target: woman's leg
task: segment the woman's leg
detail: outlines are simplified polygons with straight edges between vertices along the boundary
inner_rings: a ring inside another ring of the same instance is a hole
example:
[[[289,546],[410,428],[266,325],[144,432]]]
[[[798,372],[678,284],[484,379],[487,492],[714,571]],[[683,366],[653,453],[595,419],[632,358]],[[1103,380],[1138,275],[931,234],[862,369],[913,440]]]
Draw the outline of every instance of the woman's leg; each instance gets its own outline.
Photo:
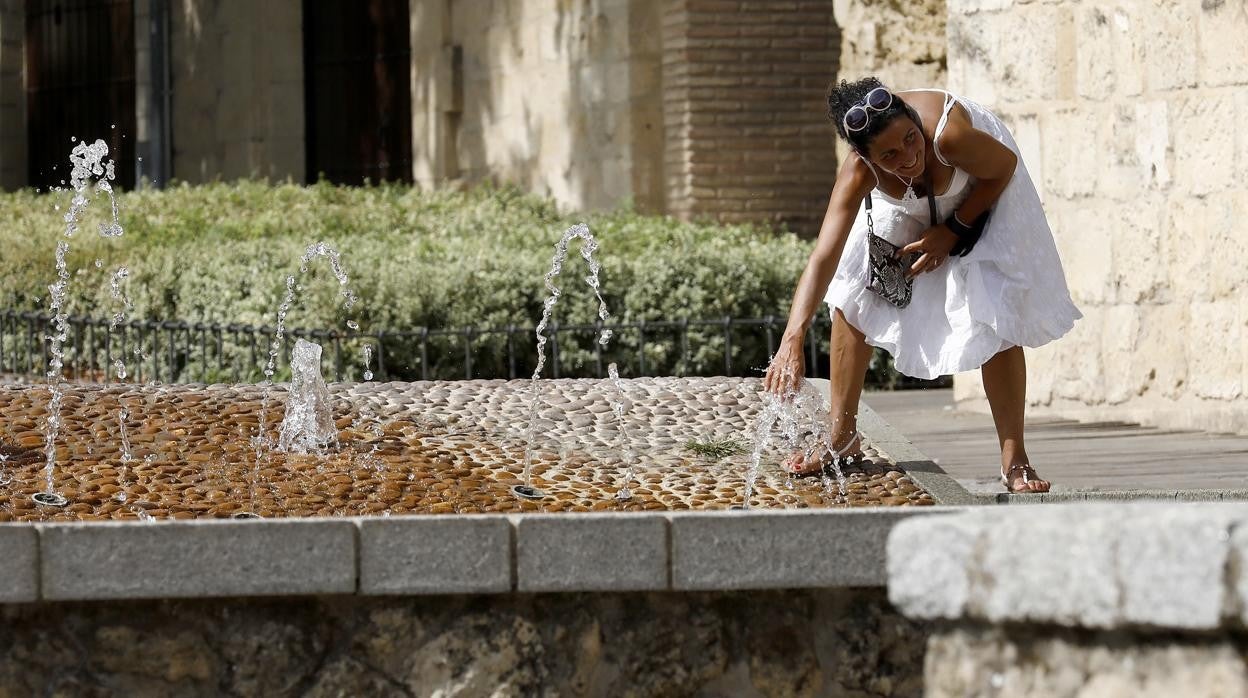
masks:
[[[834,449],[843,449],[857,431],[857,418],[859,402],[864,386],[865,376],[874,349],[866,342],[864,334],[848,322],[840,309],[835,309],[831,331],[829,380],[830,384],[830,426]],[[861,445],[856,445],[848,453],[858,453]]]
[[[983,382],[998,435],[1001,451],[1001,465],[1003,473],[1013,466],[1030,464],[1024,445],[1024,420],[1026,385],[1026,371],[1025,356],[1022,347],[1015,346],[998,353],[981,367]],[[1022,468],[1018,468],[1011,473],[1008,487],[1013,491],[1048,491],[1051,484],[1043,480],[1031,479],[1024,484]]]
[[[859,400],[864,386],[865,376],[873,350],[866,342],[863,334],[846,320],[840,309],[834,309],[831,332],[829,381],[830,389],[829,427],[832,438],[832,447],[836,450],[846,449],[844,456],[851,456],[861,452],[861,444],[850,442],[857,430],[857,417]],[[803,454],[798,452],[785,463],[790,472],[804,474],[819,471],[823,463],[806,463]]]

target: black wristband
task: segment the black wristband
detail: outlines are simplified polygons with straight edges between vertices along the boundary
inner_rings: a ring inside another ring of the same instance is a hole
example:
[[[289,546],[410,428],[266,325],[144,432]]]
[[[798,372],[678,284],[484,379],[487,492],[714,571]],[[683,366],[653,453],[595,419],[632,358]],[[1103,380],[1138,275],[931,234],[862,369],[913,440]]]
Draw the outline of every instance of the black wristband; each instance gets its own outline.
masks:
[[[949,215],[944,224],[960,239],[966,238],[974,232],[972,227],[961,222],[957,217],[956,212]]]

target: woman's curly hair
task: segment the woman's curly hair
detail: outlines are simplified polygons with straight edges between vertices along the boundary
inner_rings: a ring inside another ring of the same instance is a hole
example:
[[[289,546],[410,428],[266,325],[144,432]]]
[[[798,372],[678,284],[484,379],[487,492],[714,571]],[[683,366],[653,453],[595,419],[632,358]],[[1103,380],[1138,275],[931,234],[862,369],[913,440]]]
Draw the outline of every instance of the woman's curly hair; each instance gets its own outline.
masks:
[[[839,135],[859,153],[865,155],[870,142],[895,119],[900,116],[909,116],[916,124],[920,123],[918,115],[904,102],[895,96],[891,105],[882,112],[870,111],[867,126],[862,130],[850,133],[845,131],[844,120],[846,112],[854,106],[863,103],[866,97],[874,88],[885,87],[876,77],[867,77],[851,82],[843,80],[830,86],[826,96],[829,117],[833,122]]]

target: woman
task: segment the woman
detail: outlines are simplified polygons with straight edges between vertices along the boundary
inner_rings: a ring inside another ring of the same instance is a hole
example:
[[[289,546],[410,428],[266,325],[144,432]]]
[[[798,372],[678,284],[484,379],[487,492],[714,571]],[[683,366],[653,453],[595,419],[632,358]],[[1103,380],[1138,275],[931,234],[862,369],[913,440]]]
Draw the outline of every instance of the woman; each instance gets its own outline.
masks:
[[[924,379],[980,368],[1000,442],[1002,483],[1009,492],[1046,492],[1050,487],[1030,465],[1023,439],[1026,375],[1023,346],[1038,347],[1064,335],[1082,315],[1071,301],[1059,258],[1038,196],[1011,134],[996,116],[975,103],[941,90],[915,90],[893,93],[873,78],[833,85],[828,94],[829,116],[853,150],[840,168],[814,251],[798,282],[786,330],[764,380],[765,388],[781,396],[791,394],[804,374],[803,340],[821,298],[831,307],[831,452],[795,455],[784,466],[794,476],[819,472],[828,458],[862,458],[855,417],[873,345],[889,351],[899,372]],[[912,285],[909,305],[874,288],[868,248],[868,220],[874,234],[901,248],[897,256],[911,262],[906,273]]]

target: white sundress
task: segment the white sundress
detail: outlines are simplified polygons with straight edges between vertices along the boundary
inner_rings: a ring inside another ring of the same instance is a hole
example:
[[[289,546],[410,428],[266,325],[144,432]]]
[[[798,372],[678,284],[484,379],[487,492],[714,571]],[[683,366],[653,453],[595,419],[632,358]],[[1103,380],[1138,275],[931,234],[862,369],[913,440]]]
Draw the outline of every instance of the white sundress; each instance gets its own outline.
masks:
[[[865,206],[860,206],[834,277],[825,298],[831,309],[839,308],[849,323],[864,333],[867,342],[892,354],[897,371],[915,378],[930,379],[978,368],[999,352],[1012,346],[1039,347],[1065,335],[1082,316],[1071,300],[1060,259],[1037,192],[1010,132],[994,114],[975,103],[942,90],[919,90],[945,92],[944,109],[934,135],[938,141],[953,105],[960,102],[970,113],[973,126],[1008,146],[1019,158],[1015,174],[995,204],[987,226],[973,250],[965,257],[950,256],[935,270],[915,277],[911,304],[900,310],[870,290]],[[927,197],[905,202],[886,195],[878,187],[872,191],[874,232],[897,246],[916,241],[931,224]],[[956,168],[946,192],[935,197],[940,221],[945,220],[966,198],[975,180],[966,171]],[[937,159],[949,166],[934,143]]]

